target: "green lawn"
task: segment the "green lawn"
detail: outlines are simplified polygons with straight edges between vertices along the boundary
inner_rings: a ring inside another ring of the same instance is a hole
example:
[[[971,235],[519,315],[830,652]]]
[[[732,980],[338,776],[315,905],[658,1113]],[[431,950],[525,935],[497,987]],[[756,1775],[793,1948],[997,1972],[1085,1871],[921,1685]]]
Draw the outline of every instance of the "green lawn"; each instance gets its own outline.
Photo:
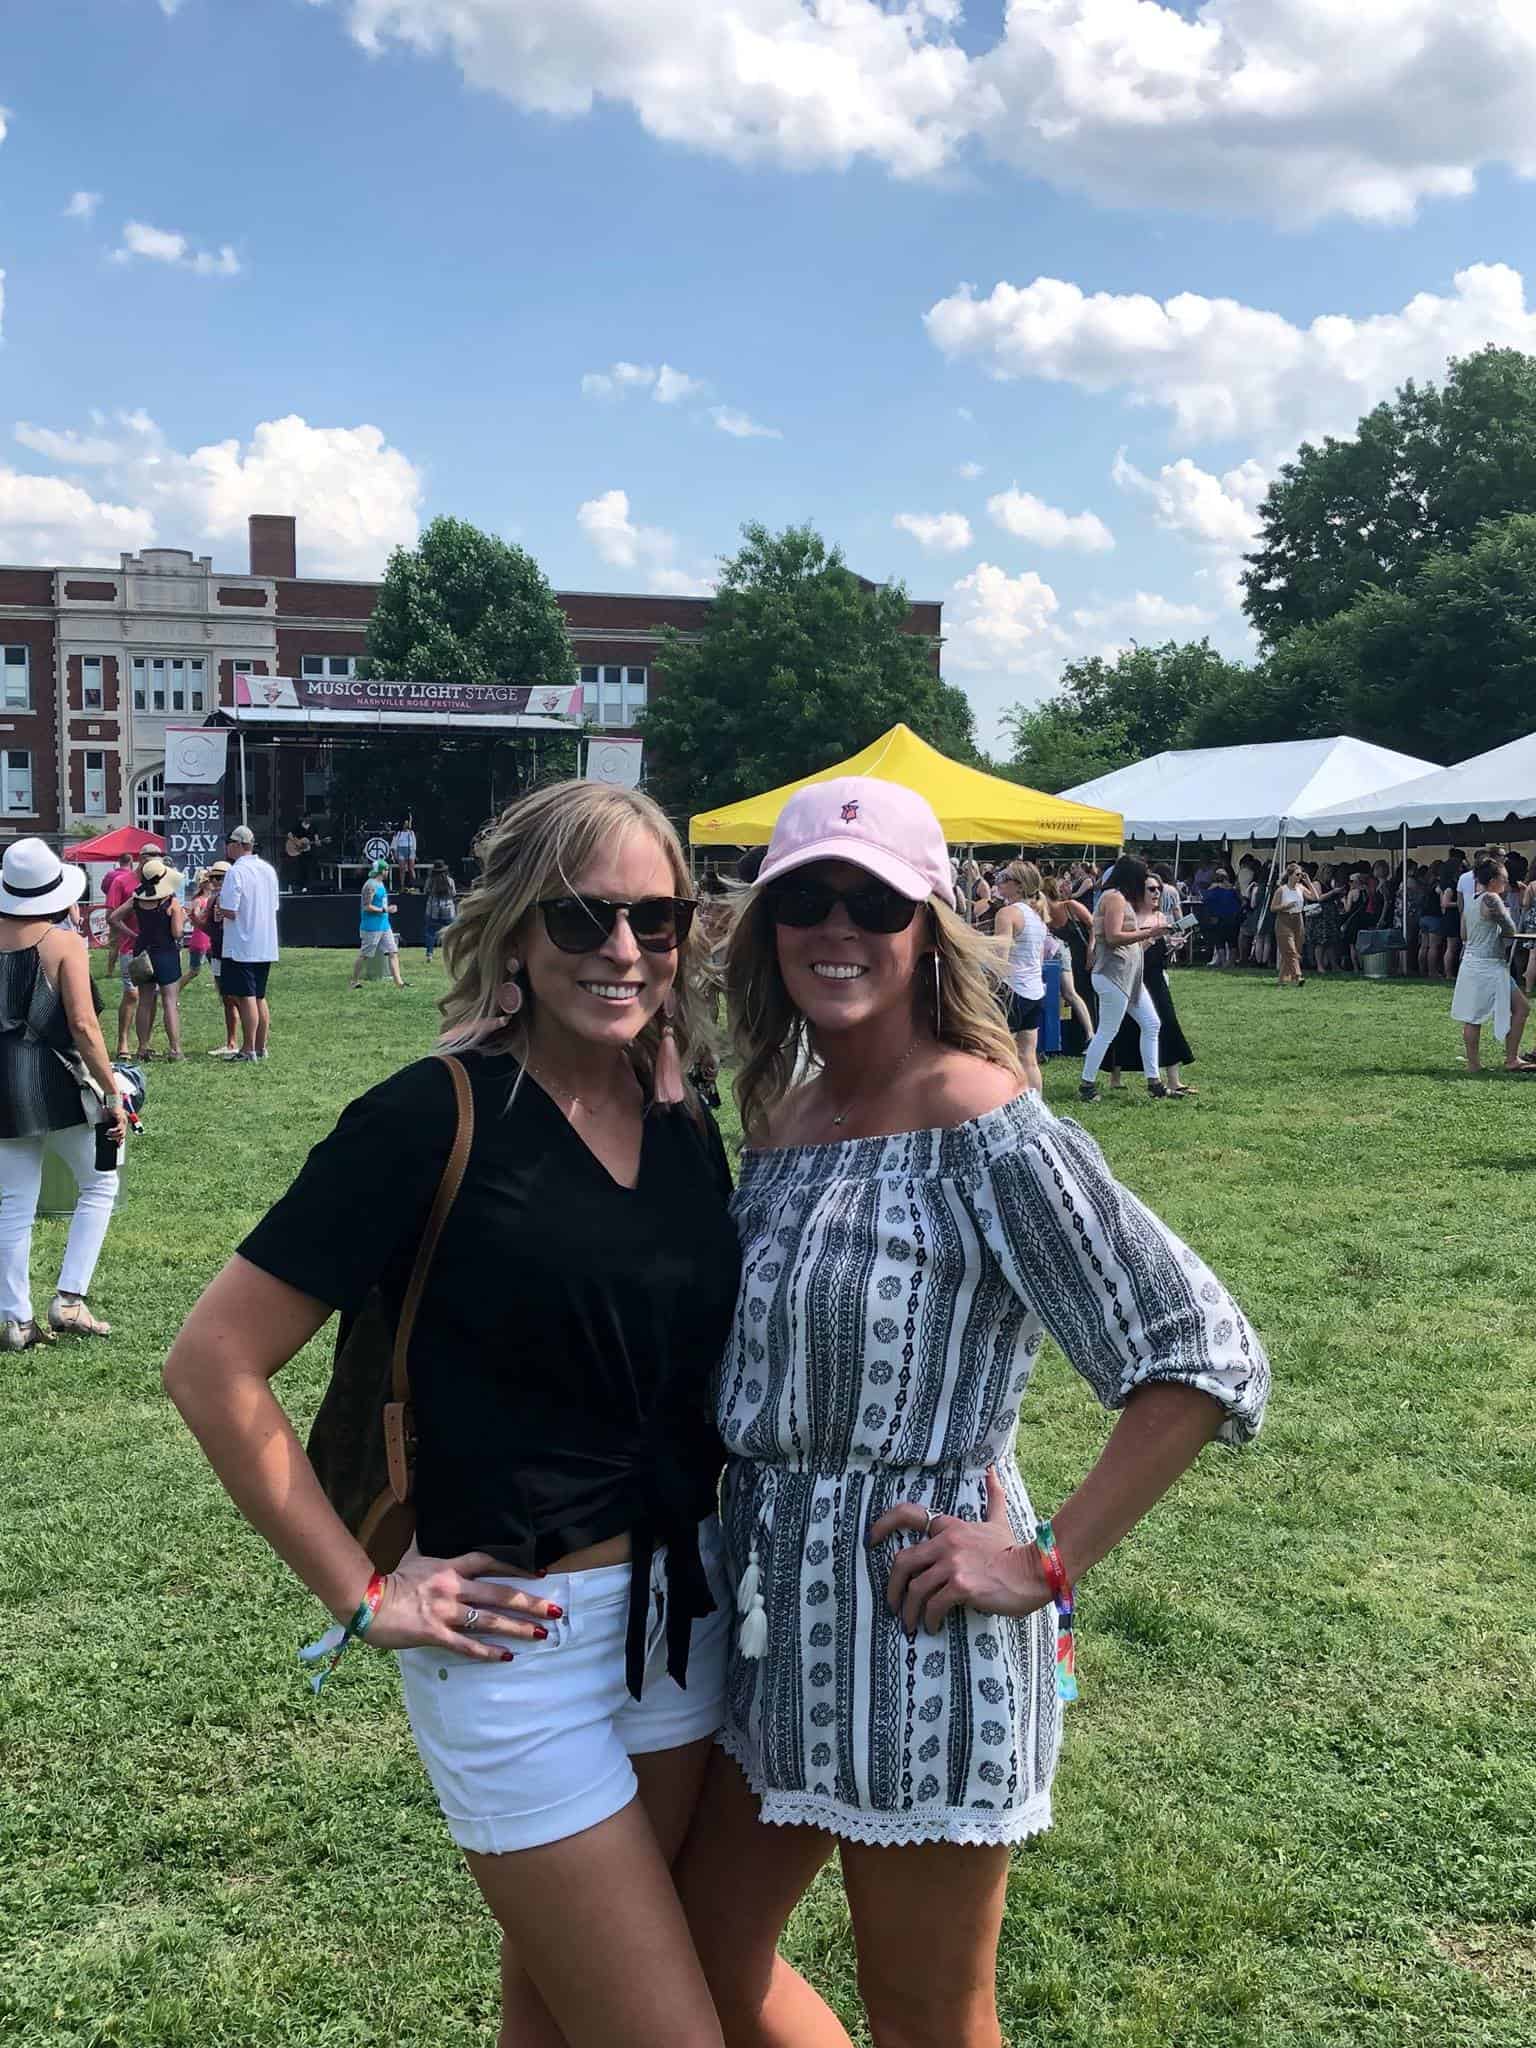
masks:
[[[1271,1420],[1255,1450],[1213,1453],[1085,1589],[1080,1618],[1085,1701],[1071,1712],[1054,1831],[1017,1855],[1000,1973],[1007,2039],[1077,2048],[1454,2044],[1522,2048],[1536,2036],[1536,1313],[1536,1085],[1465,1075],[1445,989],[1313,981],[1301,992],[1191,971],[1177,977],[1200,1098],[1154,1106],[1138,1090],[1084,1112],[1119,1172],[1213,1261],[1267,1336],[1277,1371]],[[413,1752],[388,1660],[357,1657],[314,1701],[292,1655],[323,1618],[230,1509],[158,1387],[159,1364],[190,1302],[349,1096],[428,1045],[442,973],[410,958],[411,988],[346,994],[347,955],[292,955],[274,979],[274,1055],[264,1068],[206,1062],[214,1005],[205,980],[186,999],[188,1063],[159,1069],[96,1291],[118,1335],[5,1359],[0,1446],[0,2040],[58,2048],[310,2048],[346,2043],[432,2048],[495,2041],[496,1937],[441,1826]],[[1021,1459],[1036,1499],[1057,1500],[1091,1459],[1107,1424],[1060,1358],[1045,1361],[1026,1408]],[[793,1928],[793,1956],[851,2014],[851,1957],[838,1885],[826,1875]],[[279,1383],[306,1422],[326,1370],[323,1338]],[[37,1230],[37,1294],[47,1304],[63,1228]],[[1057,1062],[1046,1087],[1060,1107],[1073,1101],[1076,1069]]]

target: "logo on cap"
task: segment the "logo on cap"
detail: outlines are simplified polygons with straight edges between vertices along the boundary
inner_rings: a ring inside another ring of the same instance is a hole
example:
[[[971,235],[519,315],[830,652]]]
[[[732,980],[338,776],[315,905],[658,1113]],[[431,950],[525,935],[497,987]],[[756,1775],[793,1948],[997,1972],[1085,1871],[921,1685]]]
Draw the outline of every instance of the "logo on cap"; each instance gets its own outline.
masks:
[[[842,805],[840,815],[843,822],[848,823],[854,822],[858,819],[860,811],[860,800],[854,799],[846,802]]]

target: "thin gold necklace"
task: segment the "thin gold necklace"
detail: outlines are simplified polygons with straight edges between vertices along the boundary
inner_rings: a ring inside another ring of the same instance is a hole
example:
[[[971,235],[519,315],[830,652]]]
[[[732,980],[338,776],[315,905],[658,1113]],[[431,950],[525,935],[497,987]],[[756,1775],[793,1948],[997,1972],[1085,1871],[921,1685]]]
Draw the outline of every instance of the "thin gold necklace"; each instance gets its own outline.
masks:
[[[921,1042],[920,1037],[915,1037],[905,1052],[879,1086],[866,1100],[870,1102],[878,1099],[894,1082],[897,1076],[912,1057]],[[832,1116],[830,1120],[834,1129],[843,1126],[857,1102],[857,1097],[851,1097],[845,1103],[842,1110]]]
[[[576,1093],[543,1071],[530,1060],[524,1059],[524,1068],[540,1086],[550,1093],[567,1101],[572,1110],[583,1109],[590,1115],[617,1105],[619,1096],[616,1090],[597,1100]]]

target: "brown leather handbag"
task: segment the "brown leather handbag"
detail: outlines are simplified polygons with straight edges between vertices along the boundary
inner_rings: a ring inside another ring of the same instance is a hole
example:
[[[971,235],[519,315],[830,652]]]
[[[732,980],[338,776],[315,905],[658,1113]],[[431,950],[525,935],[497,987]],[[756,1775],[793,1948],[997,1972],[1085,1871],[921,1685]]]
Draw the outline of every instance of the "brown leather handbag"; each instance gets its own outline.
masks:
[[[475,1132],[473,1102],[466,1068],[455,1057],[440,1055],[452,1078],[457,1110],[457,1131],[420,1243],[397,1325],[392,1326],[381,1292],[375,1287],[358,1313],[344,1323],[338,1337],[330,1381],[308,1438],[307,1453],[329,1501],[381,1572],[394,1570],[416,1530],[413,1488],[416,1440],[412,1416],[408,1363],[410,1340],[435,1251],[462,1184]]]

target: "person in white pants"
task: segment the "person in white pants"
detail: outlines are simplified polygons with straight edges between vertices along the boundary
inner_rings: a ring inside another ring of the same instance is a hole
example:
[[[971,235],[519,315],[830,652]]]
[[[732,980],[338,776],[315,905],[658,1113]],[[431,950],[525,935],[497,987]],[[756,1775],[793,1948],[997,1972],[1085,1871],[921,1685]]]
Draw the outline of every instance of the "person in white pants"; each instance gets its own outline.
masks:
[[[86,883],[82,869],[66,867],[40,838],[13,842],[0,865],[0,1350],[20,1350],[51,1341],[55,1332],[108,1335],[111,1327],[94,1316],[86,1302],[115,1201],[119,1174],[96,1166],[97,1126],[102,1125],[121,1146],[125,1123],[120,1079],[110,1064],[99,1027],[85,941],[52,920],[78,900]],[[28,1258],[47,1151],[62,1156],[80,1188],[61,1273],[45,1327],[38,1324],[32,1312]]]
[[[1098,1026],[1086,1052],[1079,1093],[1084,1102],[1100,1100],[1096,1077],[1127,1014],[1134,1017],[1139,1028],[1142,1063],[1149,1094],[1161,1100],[1170,1093],[1159,1072],[1159,1018],[1144,984],[1144,948],[1169,930],[1169,921],[1162,915],[1139,915],[1133,906],[1143,902],[1150,874],[1145,862],[1124,855],[1114,866],[1094,912],[1090,972],[1099,1007]]]

